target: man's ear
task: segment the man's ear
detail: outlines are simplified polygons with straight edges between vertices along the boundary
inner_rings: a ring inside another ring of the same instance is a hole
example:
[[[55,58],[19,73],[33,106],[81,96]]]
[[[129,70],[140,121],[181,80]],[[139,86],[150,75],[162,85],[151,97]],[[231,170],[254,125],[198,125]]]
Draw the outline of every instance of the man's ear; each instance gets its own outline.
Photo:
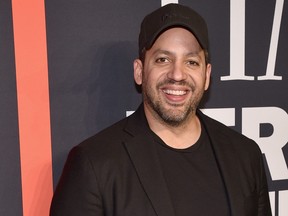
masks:
[[[134,59],[134,65],[133,63],[134,69],[134,79],[136,83],[136,84],[141,85],[142,83],[142,79],[143,65],[141,60],[140,59],[136,59],[135,61]]]
[[[206,69],[206,75],[205,86],[205,90],[207,90],[209,88],[211,76],[212,65],[211,64],[207,64]]]

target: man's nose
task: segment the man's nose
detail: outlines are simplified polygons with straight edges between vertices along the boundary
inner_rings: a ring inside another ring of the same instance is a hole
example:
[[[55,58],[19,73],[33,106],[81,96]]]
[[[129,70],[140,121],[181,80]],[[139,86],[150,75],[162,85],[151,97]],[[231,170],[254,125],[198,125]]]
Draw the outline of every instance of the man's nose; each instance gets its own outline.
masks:
[[[173,68],[172,66],[171,68],[167,75],[169,79],[176,81],[181,81],[186,79],[187,78],[187,74],[186,73],[183,65],[179,63],[177,63],[173,64]]]

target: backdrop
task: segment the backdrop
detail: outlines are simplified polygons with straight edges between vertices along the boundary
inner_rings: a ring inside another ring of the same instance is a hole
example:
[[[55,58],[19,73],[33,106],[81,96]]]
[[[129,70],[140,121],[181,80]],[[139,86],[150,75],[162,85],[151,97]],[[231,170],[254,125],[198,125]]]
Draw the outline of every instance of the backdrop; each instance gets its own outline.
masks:
[[[100,1],[92,0],[25,0],[0,0],[0,163],[0,215],[11,216],[19,215],[32,216],[47,216],[53,191],[58,181],[69,150],[82,141],[102,129],[128,115],[138,107],[142,99],[134,87],[132,62],[137,56],[137,40],[141,20],[147,13],[171,1],[145,0],[127,0],[123,1],[111,0]],[[212,84],[200,107],[204,112],[256,141],[262,149],[269,186],[272,209],[275,216],[288,216],[288,101],[287,97],[288,83],[287,60],[288,40],[288,2],[283,0],[201,0],[181,0],[173,2],[191,6],[206,18],[209,27],[212,59]]]

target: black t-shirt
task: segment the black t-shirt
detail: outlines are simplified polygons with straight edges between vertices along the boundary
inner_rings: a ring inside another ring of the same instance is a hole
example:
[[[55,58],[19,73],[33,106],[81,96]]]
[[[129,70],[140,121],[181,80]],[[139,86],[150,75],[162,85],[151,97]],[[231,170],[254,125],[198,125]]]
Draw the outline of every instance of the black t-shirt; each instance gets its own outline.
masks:
[[[186,149],[175,149],[168,146],[155,134],[154,135],[164,176],[170,193],[175,212],[177,216],[229,216],[229,207],[224,186],[208,136],[203,127],[202,128],[201,136],[198,141],[190,147]]]

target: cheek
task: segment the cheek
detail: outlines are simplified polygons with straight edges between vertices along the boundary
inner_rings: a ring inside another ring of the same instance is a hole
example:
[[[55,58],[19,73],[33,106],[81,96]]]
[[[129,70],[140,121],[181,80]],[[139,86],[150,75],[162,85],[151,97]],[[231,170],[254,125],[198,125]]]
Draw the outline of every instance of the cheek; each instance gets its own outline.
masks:
[[[142,76],[143,85],[144,84],[148,86],[148,87],[151,86],[151,87],[156,83],[157,77],[154,75],[156,74],[151,71],[145,71]]]
[[[199,91],[205,89],[206,89],[206,76],[204,75],[200,75],[200,74],[196,76],[195,74],[191,76],[190,76],[188,81],[187,79],[187,83],[196,90],[196,88],[198,92]]]

